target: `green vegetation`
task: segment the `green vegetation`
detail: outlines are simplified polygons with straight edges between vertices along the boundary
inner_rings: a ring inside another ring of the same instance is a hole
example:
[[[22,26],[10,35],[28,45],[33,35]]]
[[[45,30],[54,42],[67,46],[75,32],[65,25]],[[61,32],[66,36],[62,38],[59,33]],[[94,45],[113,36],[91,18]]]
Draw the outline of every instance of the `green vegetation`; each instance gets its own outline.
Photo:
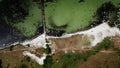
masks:
[[[81,58],[83,58],[82,55],[83,54],[77,53],[73,53],[71,52],[60,56],[59,59],[53,60],[52,56],[47,56],[47,57],[44,61],[44,63],[43,68],[77,68],[75,66],[84,59]]]
[[[46,46],[45,50],[44,50],[46,54],[50,54],[51,52],[51,50],[48,44],[46,44]]]
[[[48,55],[44,61],[44,63],[43,68],[51,68],[53,63],[53,61],[52,57]]]
[[[90,55],[95,55],[97,53],[101,50],[105,49],[105,50],[111,47],[112,47],[113,44],[111,40],[109,39],[111,38],[105,38],[101,43],[97,44],[98,45],[94,47],[84,55],[84,60],[86,61],[88,57],[92,56]]]
[[[97,52],[103,49],[107,49],[111,47],[112,47],[113,43],[110,39],[111,38],[105,38],[102,42],[97,44],[97,46],[92,49],[96,51],[97,51]]]
[[[26,56],[26,61],[29,62],[30,62],[30,57]]]
[[[65,54],[61,56],[60,57],[59,59],[55,60],[52,66],[52,68],[78,68],[76,66],[78,65],[76,64],[82,63],[83,59],[83,58],[82,54],[78,53],[74,53],[70,52],[70,53]]]
[[[43,68],[49,68],[47,67],[52,68],[77,68],[78,63],[79,64],[81,64],[86,61],[87,61],[88,58],[92,55],[94,55],[100,51],[105,49],[105,50],[110,48],[111,46],[112,48],[112,44],[113,44],[111,40],[109,39],[111,38],[105,38],[103,41],[96,46],[92,48],[92,49],[87,52],[83,54],[78,52],[74,53],[70,52],[66,54],[60,55],[58,59],[53,60],[52,56],[47,56],[47,57],[44,62]]]
[[[13,45],[9,47],[10,51],[12,51],[14,46],[15,45]]]
[[[51,50],[48,44],[46,44],[46,46],[45,50],[44,50],[47,55],[45,61],[44,59],[44,63],[43,68],[51,68],[51,67],[53,63],[53,61],[52,56],[48,55],[51,54]],[[48,42],[49,42],[47,39],[45,40]]]
[[[120,2],[120,0],[98,0],[100,1],[96,0],[56,0],[53,2],[47,2],[46,4],[47,6],[45,7],[46,21],[47,27],[51,28],[66,30],[66,32],[73,32],[79,30],[77,29],[82,29],[86,27],[92,23],[92,21],[96,21],[96,18],[93,18],[93,17],[96,13],[97,10],[103,3],[111,1],[114,4],[112,5],[118,6],[118,5]],[[58,28],[52,27],[54,26],[50,24],[53,23],[54,23],[55,26],[60,27],[62,28]],[[61,27],[64,26],[67,25],[67,27]]]
[[[25,64],[20,64],[22,65],[18,68],[27,68],[29,67]]]
[[[120,18],[120,15],[118,14],[120,6],[116,6],[110,1],[108,2],[107,2],[103,4],[102,5],[101,7],[97,9],[96,16],[95,14],[97,21],[98,19],[101,23],[104,19],[104,21],[110,21],[107,23],[111,26],[115,26],[115,23],[117,26],[120,22],[118,19]]]

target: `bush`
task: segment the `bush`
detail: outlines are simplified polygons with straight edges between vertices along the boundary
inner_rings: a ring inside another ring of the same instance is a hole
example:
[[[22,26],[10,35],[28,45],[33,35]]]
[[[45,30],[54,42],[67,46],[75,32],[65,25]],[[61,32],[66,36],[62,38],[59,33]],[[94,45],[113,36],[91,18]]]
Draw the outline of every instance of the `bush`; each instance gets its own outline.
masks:
[[[92,49],[98,52],[99,51],[103,49],[107,49],[111,47],[112,47],[113,42],[109,39],[111,38],[105,38],[104,40],[95,47]]]
[[[116,9],[116,7],[111,3],[113,2],[108,1],[110,2],[105,2],[104,5],[103,3],[101,7],[97,9],[96,18],[100,21],[102,22],[103,20],[108,21],[109,19],[109,17],[110,13],[114,12]]]
[[[26,61],[29,62],[30,62],[30,57],[26,56]]]
[[[12,46],[14,45],[10,46],[10,51],[12,51],[14,46]]]
[[[108,23],[111,27],[114,26],[118,25],[120,23],[119,20],[118,11],[119,13],[119,7],[117,7],[110,1],[108,2],[106,2],[103,4],[102,5],[100,8],[98,8],[95,16],[99,22],[102,22],[103,20],[106,21],[110,21]]]
[[[103,41],[93,48],[91,48],[93,49],[84,54],[78,53],[72,53],[72,52],[62,55],[56,60],[53,61],[52,57],[51,56],[47,56],[47,57],[44,61],[44,63],[43,68],[77,68],[74,66],[78,66],[76,65],[82,63],[85,61],[87,61],[88,57],[91,57],[89,56],[94,55],[98,52],[103,49],[107,49],[111,47],[112,45],[112,43],[110,39],[109,38],[105,38]],[[49,45],[45,45],[48,47],[49,47]]]
[[[83,59],[83,55],[80,53],[73,53],[71,52],[60,56],[60,58],[54,62],[54,65],[53,63],[52,68],[77,68],[74,66],[77,66],[77,64],[83,61],[82,57]],[[56,62],[57,61],[59,62]]]
[[[21,64],[19,68],[27,68],[29,67],[25,64]]]
[[[112,47],[112,42],[109,38],[105,38],[101,43],[97,44],[97,46],[96,46],[91,50],[87,52],[84,56],[84,60],[86,61],[88,57],[91,57],[89,56],[94,55],[98,52],[103,49],[107,49],[111,47]]]
[[[45,60],[44,59],[44,63],[43,68],[51,68],[53,63],[53,60],[51,56],[47,56]]]
[[[46,44],[47,49],[46,47],[45,52],[47,54],[49,54],[51,53],[51,50],[48,44]]]

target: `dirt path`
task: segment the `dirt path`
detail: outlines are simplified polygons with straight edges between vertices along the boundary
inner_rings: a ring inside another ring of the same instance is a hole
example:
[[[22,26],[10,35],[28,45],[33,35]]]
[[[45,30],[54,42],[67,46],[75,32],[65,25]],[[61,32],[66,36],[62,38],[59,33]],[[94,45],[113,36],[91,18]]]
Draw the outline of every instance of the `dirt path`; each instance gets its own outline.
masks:
[[[107,50],[103,50],[99,52],[103,53],[107,53],[105,54],[113,53],[116,51]]]

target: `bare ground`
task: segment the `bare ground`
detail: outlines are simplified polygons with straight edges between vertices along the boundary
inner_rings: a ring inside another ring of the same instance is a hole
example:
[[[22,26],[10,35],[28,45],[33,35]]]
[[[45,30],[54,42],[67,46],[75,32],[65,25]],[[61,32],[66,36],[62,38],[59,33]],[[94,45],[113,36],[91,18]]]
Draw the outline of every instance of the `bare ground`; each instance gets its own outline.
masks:
[[[90,41],[86,35],[76,35],[71,37],[65,38],[50,38],[49,40],[51,44],[51,47],[55,54],[56,53],[62,51],[66,52],[67,51],[78,51],[83,49],[83,47],[88,48],[89,48],[90,44]]]

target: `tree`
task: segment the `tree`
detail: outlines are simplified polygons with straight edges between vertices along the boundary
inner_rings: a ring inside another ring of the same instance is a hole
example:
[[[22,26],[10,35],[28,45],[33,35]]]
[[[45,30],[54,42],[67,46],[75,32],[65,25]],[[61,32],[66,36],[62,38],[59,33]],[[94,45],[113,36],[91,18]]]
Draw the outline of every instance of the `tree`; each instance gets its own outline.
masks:
[[[10,49],[10,51],[12,51],[14,46],[13,45],[9,47]]]
[[[46,47],[45,52],[47,54],[49,54],[51,53],[51,50],[48,44],[46,44],[47,49]]]
[[[53,61],[52,57],[48,55],[47,57],[46,55],[46,60],[45,58],[43,68],[51,68],[53,63]]]
[[[19,68],[27,68],[29,67],[25,64],[21,64]]]
[[[101,7],[97,9],[96,16],[95,16],[101,23],[104,19],[104,21],[107,21],[111,19],[112,18],[114,18],[116,20],[115,16],[116,18],[115,14],[116,15],[115,11],[116,13],[116,7],[109,1],[110,2],[105,2],[104,5],[103,3]],[[114,15],[114,16],[113,17],[113,15]]]
[[[26,58],[25,58],[27,62],[30,62],[30,57],[26,56]]]

